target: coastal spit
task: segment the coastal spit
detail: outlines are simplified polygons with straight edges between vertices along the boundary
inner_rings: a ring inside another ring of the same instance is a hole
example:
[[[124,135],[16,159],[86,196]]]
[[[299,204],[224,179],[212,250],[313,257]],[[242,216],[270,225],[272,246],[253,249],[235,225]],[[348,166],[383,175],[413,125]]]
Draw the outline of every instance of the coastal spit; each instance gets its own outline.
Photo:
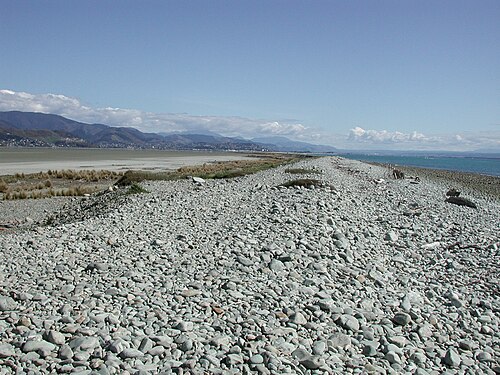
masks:
[[[141,183],[147,193],[127,195],[120,189],[82,199],[0,202],[0,216],[12,211],[31,217],[21,227],[0,231],[0,374],[171,374],[500,374],[500,321],[500,203],[497,197],[456,185],[452,180],[435,181],[424,175],[393,179],[387,168],[334,157],[324,157],[232,179],[160,181]],[[477,205],[477,209],[445,202],[448,189],[455,188]],[[301,186],[284,186],[300,177],[310,179]],[[302,175],[289,173],[291,167],[300,170]]]

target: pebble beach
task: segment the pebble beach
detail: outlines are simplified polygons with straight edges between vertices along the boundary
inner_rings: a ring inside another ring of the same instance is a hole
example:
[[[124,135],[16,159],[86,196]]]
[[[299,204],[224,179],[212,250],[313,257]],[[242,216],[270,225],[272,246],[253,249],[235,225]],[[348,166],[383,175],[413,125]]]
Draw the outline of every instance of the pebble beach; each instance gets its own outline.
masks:
[[[47,199],[36,201],[0,201],[0,214],[19,223],[18,227],[0,231],[0,374],[423,374],[500,374],[500,202],[498,195],[453,177],[433,178],[432,173],[407,170],[407,179],[392,179],[386,167],[335,157],[310,159],[247,176],[222,180],[153,181],[141,183],[148,193],[125,195],[120,189],[86,198]],[[455,188],[477,205],[477,209],[445,202],[448,189]],[[286,187],[281,185],[297,178],[318,179],[316,186]],[[286,172],[290,167],[307,169],[311,174],[296,175]],[[491,177],[486,183],[498,192],[499,178]]]

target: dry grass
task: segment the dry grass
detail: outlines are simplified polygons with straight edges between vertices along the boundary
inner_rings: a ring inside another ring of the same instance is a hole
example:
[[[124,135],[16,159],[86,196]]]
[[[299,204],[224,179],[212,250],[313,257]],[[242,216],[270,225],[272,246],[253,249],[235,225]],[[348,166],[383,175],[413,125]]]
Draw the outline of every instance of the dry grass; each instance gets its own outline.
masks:
[[[137,183],[146,180],[176,180],[194,176],[206,179],[218,179],[239,177],[298,161],[298,156],[265,154],[259,158],[234,161],[207,163],[199,166],[186,166],[172,172],[158,172],[138,171],[116,172],[104,170],[52,170],[31,174],[17,173],[12,176],[4,176],[0,181],[0,191],[4,200],[25,199],[38,199],[62,196],[81,196],[94,193],[101,188],[109,187],[109,181],[116,181],[115,185],[122,186],[133,186],[129,193],[136,193],[145,192]]]
[[[139,184],[137,183],[132,183],[128,189],[126,193],[127,194],[137,194],[148,193],[148,191]]]
[[[2,179],[0,179],[0,193],[4,193],[7,192],[9,187],[7,183]]]
[[[240,177],[276,167],[280,165],[291,163],[297,161],[298,157],[282,156],[274,156],[261,159],[232,161],[208,163],[198,166],[188,166],[182,167],[173,172],[164,172],[128,171],[117,181],[116,185],[121,186],[126,186],[146,180],[174,180],[183,179],[189,176],[194,176],[206,179],[222,179]]]
[[[4,200],[28,199],[37,199],[54,197],[59,196],[82,196],[93,193],[99,189],[99,186],[103,187],[109,185],[109,181],[114,181],[124,174],[121,172],[102,170],[50,170],[49,171],[29,174],[20,173],[10,176],[4,176],[0,181],[0,191]]]
[[[24,190],[18,191],[11,191],[4,193],[3,198],[5,200],[39,199],[57,197],[82,196],[94,193],[98,190],[97,186],[92,187],[88,186],[77,186],[75,187],[59,189],[36,190],[28,191]]]
[[[103,180],[113,180],[119,177],[124,174],[121,172],[117,172],[105,170],[56,170],[52,171],[50,170],[46,172],[41,172],[38,174],[39,178],[51,178],[70,180],[77,180],[89,182],[95,182]]]

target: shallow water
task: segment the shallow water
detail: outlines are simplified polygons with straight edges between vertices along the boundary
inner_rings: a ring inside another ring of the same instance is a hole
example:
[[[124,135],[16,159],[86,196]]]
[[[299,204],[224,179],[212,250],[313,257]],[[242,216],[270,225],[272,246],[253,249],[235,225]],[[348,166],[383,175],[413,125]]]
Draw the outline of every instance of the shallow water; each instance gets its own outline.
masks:
[[[406,156],[384,155],[350,154],[343,154],[342,157],[358,160],[405,166],[411,166],[435,169],[439,169],[455,171],[468,172],[493,176],[500,176],[500,158],[492,156],[490,157],[481,156],[459,157],[429,156]]]

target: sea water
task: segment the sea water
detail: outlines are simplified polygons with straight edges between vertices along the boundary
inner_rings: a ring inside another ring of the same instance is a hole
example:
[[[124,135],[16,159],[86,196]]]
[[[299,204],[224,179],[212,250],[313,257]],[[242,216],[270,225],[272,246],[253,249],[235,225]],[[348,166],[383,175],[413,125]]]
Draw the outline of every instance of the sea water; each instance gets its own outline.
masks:
[[[413,155],[388,155],[372,154],[350,153],[347,153],[338,155],[343,157],[357,160],[405,166],[410,166],[437,169],[466,172],[495,176],[500,176],[500,154],[463,155],[459,156]]]

